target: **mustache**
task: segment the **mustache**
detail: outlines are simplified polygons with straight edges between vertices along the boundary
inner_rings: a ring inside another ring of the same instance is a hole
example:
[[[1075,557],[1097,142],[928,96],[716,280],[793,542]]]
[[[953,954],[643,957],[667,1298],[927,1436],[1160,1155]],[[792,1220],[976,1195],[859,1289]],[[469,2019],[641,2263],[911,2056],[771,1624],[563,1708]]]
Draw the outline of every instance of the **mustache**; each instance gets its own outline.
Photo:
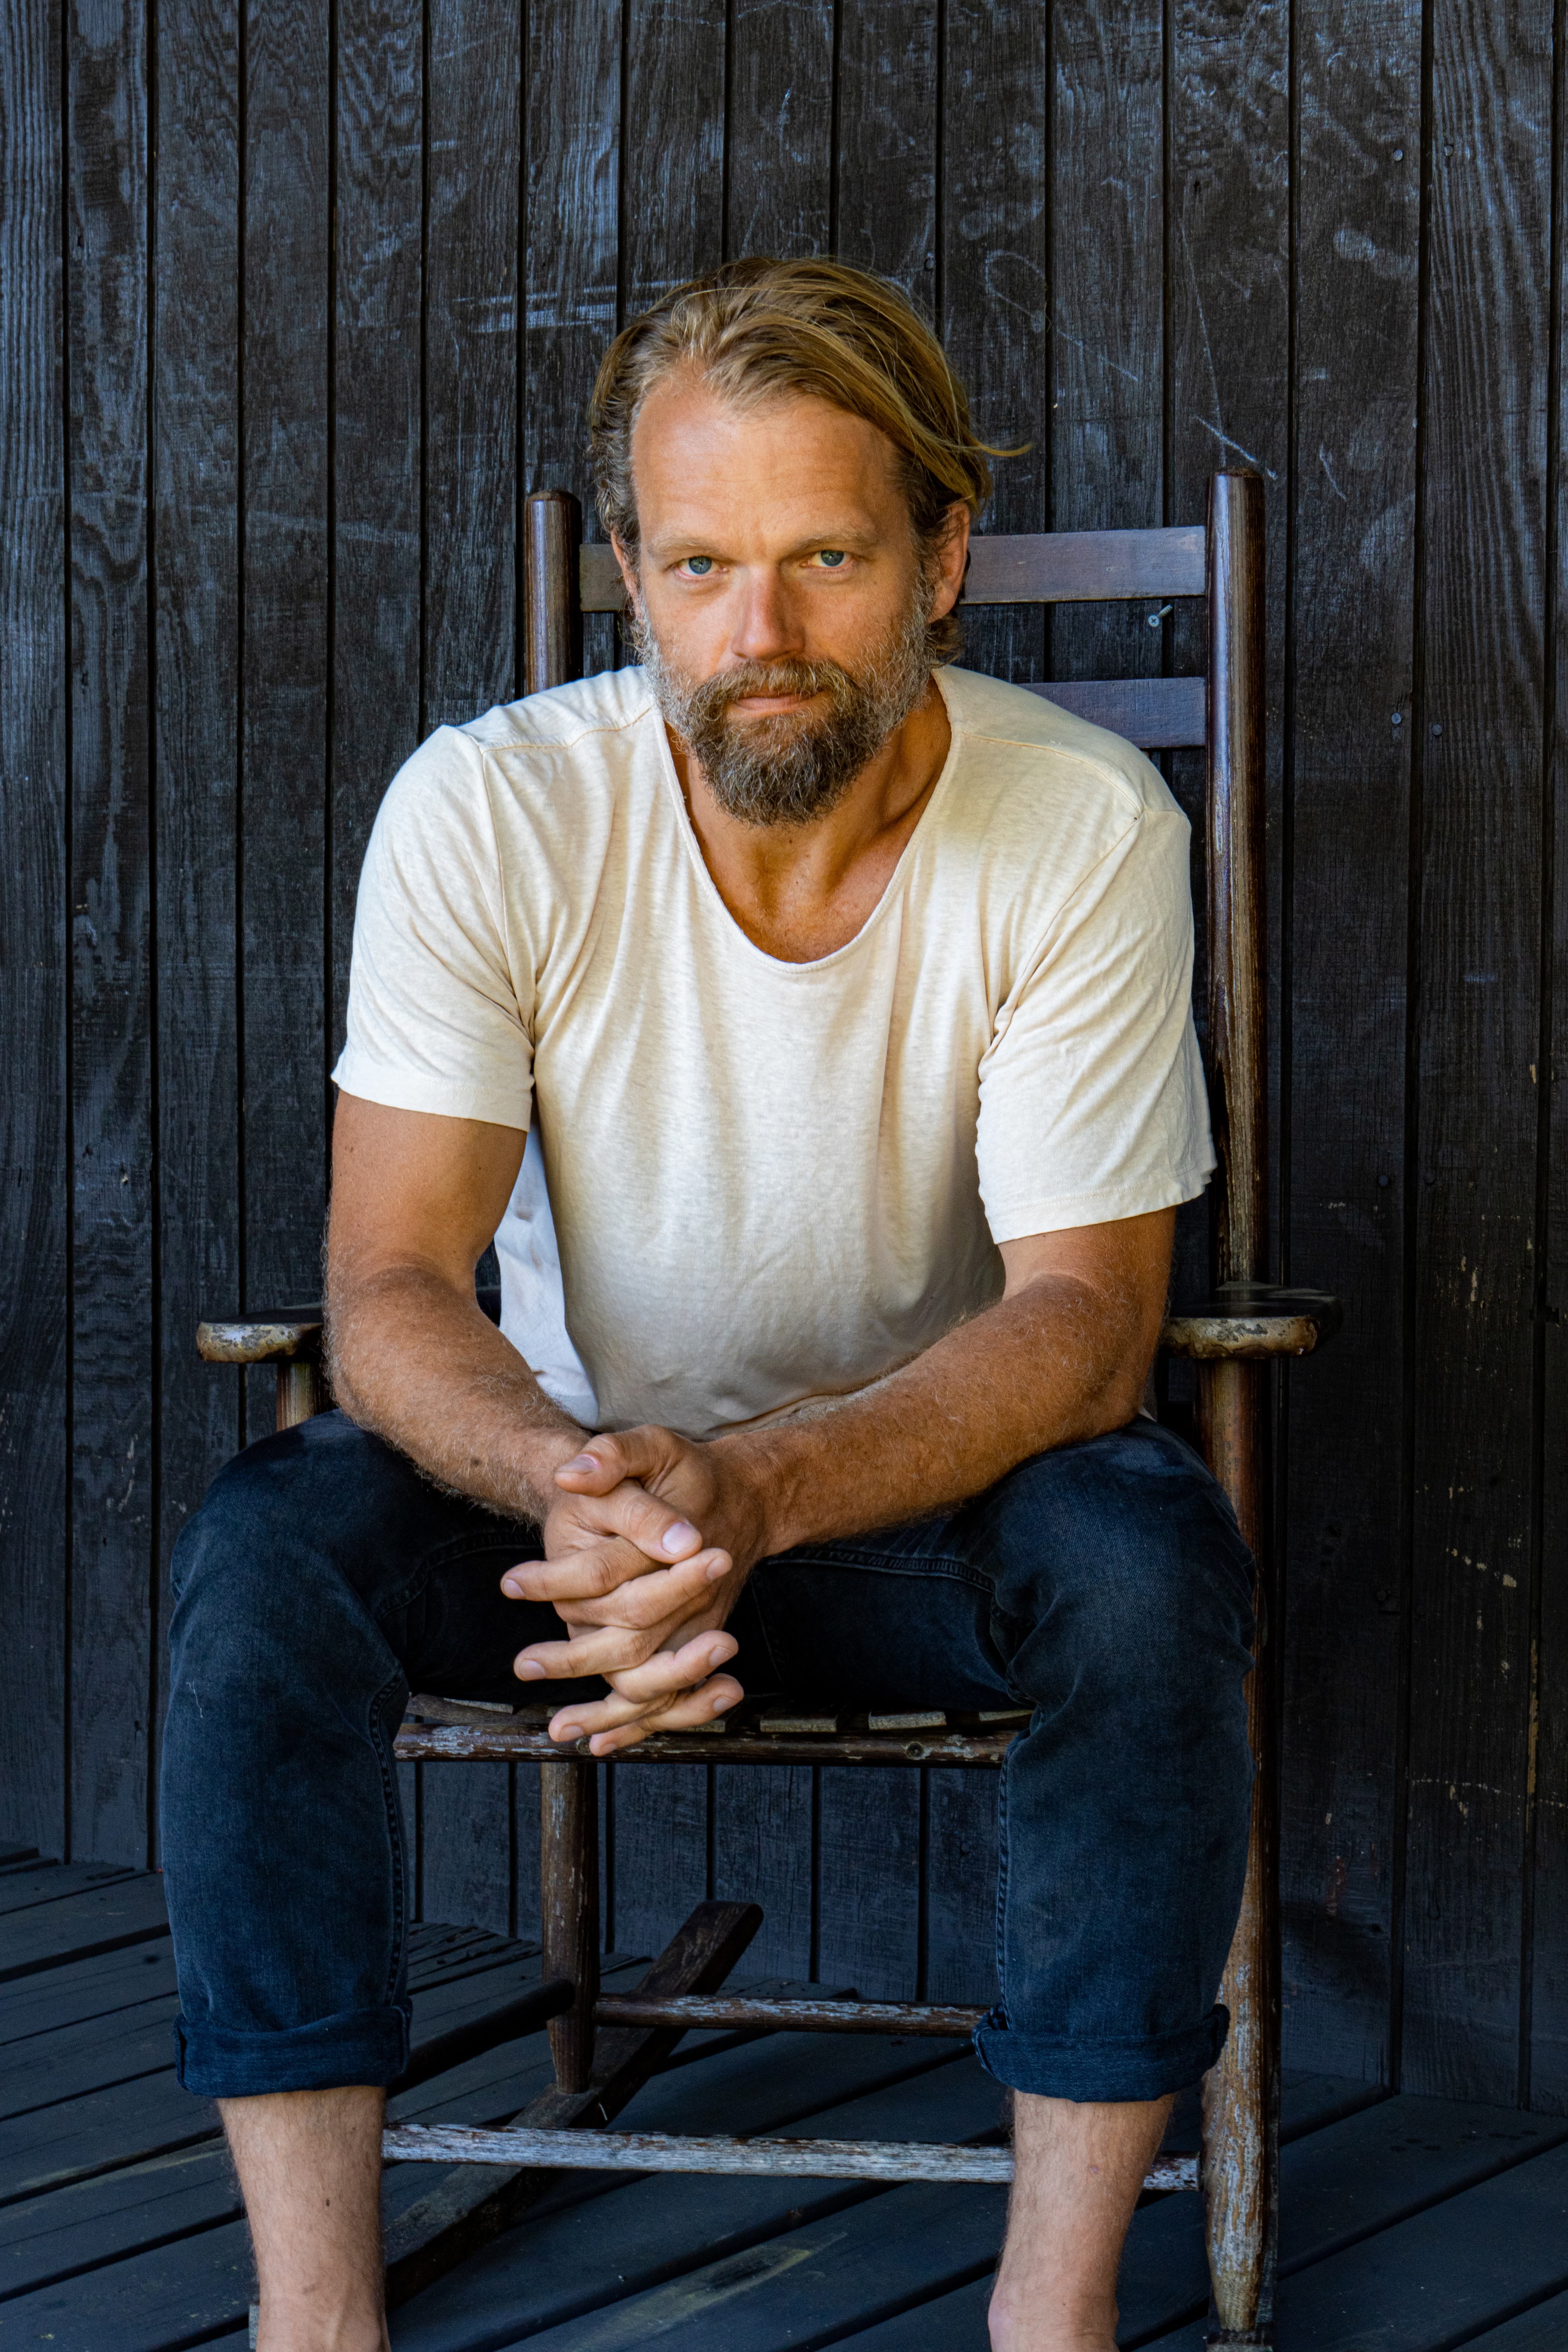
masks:
[[[719,671],[689,692],[686,709],[694,726],[712,725],[724,718],[734,703],[745,698],[782,697],[810,698],[826,693],[837,708],[856,692],[858,683],[841,665],[828,659],[814,662],[788,658],[744,663]]]

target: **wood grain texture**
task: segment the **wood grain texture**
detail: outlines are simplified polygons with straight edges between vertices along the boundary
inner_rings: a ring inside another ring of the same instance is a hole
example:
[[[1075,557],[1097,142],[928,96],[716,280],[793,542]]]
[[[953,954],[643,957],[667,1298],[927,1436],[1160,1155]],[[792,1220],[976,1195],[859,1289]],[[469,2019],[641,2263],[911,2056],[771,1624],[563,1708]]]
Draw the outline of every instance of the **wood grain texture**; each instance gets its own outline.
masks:
[[[518,691],[517,484],[519,226],[521,56],[521,11],[498,0],[436,0],[429,12],[426,267],[424,322],[426,365],[425,729],[466,719]]]
[[[980,524],[985,531],[1037,533],[1048,528],[1050,394],[1047,182],[1049,12],[1012,0],[994,6],[982,0],[949,0],[942,63],[944,146],[938,251],[939,322],[947,352],[967,387],[976,430],[990,444],[1029,444],[1025,454],[994,461],[995,491]],[[1026,681],[1044,675],[1045,625],[1039,613],[985,611],[964,620],[965,662],[1004,677]]]
[[[729,257],[760,255],[802,256],[829,251],[833,234],[833,121],[834,0],[733,0],[729,112],[726,128],[729,191],[724,247]]]
[[[284,0],[279,6],[250,7],[247,37],[247,147],[244,159],[242,780],[243,1105],[245,1279],[247,1297],[309,1297],[315,1289],[324,1209],[326,1075],[325,996],[326,782],[329,745],[329,381],[331,122],[327,0]],[[255,1373],[253,1426],[268,1427],[270,1381]]]
[[[1546,1181],[1542,1190],[1536,1300],[1542,1494],[1537,1561],[1538,1625],[1534,1660],[1536,1729],[1527,1794],[1533,1885],[1521,2054],[1530,2105],[1568,2114],[1568,1452],[1558,1440],[1568,1418],[1568,1092],[1558,1080],[1568,1074],[1568,601],[1563,594],[1563,551],[1568,545],[1568,372],[1563,365],[1563,271],[1568,245],[1568,184],[1559,173],[1552,250],[1557,406],[1549,420],[1551,462],[1545,659],[1547,699],[1543,880],[1551,894],[1542,944],[1542,1027],[1536,1081],[1545,1091]],[[1559,87],[1565,60],[1557,58]]]
[[[330,1052],[342,1050],[355,894],[365,846],[381,796],[421,737],[421,486],[425,443],[422,392],[425,35],[423,9],[412,0],[342,0],[338,41],[333,423],[334,434],[331,824]]]
[[[61,156],[59,107],[62,29],[57,9],[10,12],[0,27],[0,631],[6,651],[8,687],[0,707],[0,802],[7,849],[0,868],[0,1037],[4,1038],[5,1139],[0,1196],[0,1538],[14,1677],[28,1691],[27,1706],[0,1710],[0,1824],[28,1842],[60,1853],[67,1841],[66,1675],[67,1368],[64,1311],[68,1243],[66,849],[67,751],[65,455],[62,403]]]
[[[1533,128],[1550,111],[1551,24],[1544,7],[1491,13],[1444,0],[1433,12],[1428,294],[1423,370],[1419,887],[1417,1196],[1415,1444],[1407,1882],[1402,2084],[1410,2089],[1511,2100],[1517,2091],[1531,1705],[1531,1437],[1538,1058],[1548,307],[1540,259],[1550,232],[1550,156]]]
[[[712,1769],[712,1893],[717,1899],[755,1901],[763,1906],[763,1924],[748,1953],[748,1966],[761,1973],[809,1980],[820,1973],[815,1963],[814,1772],[808,1765],[779,1765],[757,1773],[716,1765]]]
[[[155,96],[160,134],[155,193],[153,393],[159,429],[152,451],[155,604],[157,1129],[160,1269],[155,1331],[160,1370],[160,1633],[168,1626],[168,1554],[207,1484],[240,1440],[238,1373],[215,1374],[191,1360],[194,1326],[214,1302],[238,1299],[240,1289],[238,981],[237,945],[239,626],[240,26],[237,0],[171,0],[161,15]],[[156,1641],[160,1722],[167,1681],[165,1643]]]
[[[936,302],[938,187],[936,163],[941,76],[936,0],[892,0],[890,5],[841,8],[837,90],[838,133],[834,250],[839,259],[894,279],[930,313]]]
[[[153,1532],[152,1031],[147,478],[148,240],[146,18],[130,0],[114,15],[74,7],[68,21],[68,356],[71,602],[72,1206],[71,1835],[75,1852],[146,1859]]]
[[[1163,522],[1164,203],[1163,10],[1158,0],[1070,0],[1054,12],[1050,157],[1050,452],[1052,527],[1062,531],[1152,529]],[[1158,675],[1169,633],[1140,607],[1121,604],[1051,614],[1050,675],[1065,678]]]
[[[1399,1453],[1404,1298],[1405,960],[1411,736],[1420,148],[1420,0],[1387,0],[1374,14],[1312,2],[1298,18],[1299,142],[1293,576],[1291,1053],[1287,1272],[1344,1297],[1348,1318],[1327,1378],[1311,1370],[1288,1384],[1283,1828],[1284,2014],[1290,2061],[1388,2080],[1403,1630],[1404,1492],[1389,1467]],[[1347,1065],[1367,1078],[1347,1089]]]
[[[724,0],[625,0],[626,81],[619,236],[620,275],[624,289],[619,323],[634,318],[686,279],[717,265],[723,257],[724,97],[728,11]]]

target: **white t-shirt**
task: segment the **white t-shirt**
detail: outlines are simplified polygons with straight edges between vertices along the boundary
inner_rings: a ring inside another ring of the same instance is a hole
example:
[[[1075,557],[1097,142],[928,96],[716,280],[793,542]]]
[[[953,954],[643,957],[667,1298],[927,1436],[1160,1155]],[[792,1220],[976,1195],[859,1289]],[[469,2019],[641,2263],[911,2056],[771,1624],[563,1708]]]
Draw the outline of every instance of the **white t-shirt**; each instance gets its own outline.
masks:
[[[661,719],[643,671],[626,668],[526,699],[429,738],[395,778],[378,814],[360,885],[342,1089],[380,1104],[530,1129],[522,1171],[498,1237],[505,1333],[563,1408],[594,1428],[659,1423],[695,1437],[868,1384],[1000,1294],[1002,1241],[1148,1213],[1197,1194],[1215,1163],[1190,1006],[1192,939],[1187,823],[1154,768],[1131,746],[1021,689],[955,668],[938,673],[953,729],[946,764],[878,907],[854,940],[818,961],[784,963],[752,946],[722,905],[690,826]]]

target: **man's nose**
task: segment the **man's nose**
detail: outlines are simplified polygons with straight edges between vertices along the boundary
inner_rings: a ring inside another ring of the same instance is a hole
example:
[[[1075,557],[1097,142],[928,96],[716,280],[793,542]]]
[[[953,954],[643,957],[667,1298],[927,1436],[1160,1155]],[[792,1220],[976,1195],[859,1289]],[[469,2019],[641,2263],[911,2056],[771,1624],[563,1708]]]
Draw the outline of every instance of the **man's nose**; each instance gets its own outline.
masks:
[[[737,658],[752,662],[800,657],[804,650],[804,634],[783,584],[772,572],[745,577],[731,646]]]

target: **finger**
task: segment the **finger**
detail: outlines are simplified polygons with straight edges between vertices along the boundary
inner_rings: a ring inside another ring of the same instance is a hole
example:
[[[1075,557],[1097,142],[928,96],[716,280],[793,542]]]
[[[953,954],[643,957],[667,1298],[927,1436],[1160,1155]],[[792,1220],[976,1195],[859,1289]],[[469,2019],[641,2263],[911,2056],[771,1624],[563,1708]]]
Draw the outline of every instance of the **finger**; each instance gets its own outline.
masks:
[[[634,1705],[616,1694],[602,1701],[575,1705],[553,1717],[549,1727],[552,1738],[564,1745],[588,1737],[597,1756],[632,1745],[650,1732],[671,1731],[705,1725],[739,1704],[744,1695],[741,1685],[730,1675],[718,1675],[660,1704]]]
[[[555,1472],[556,1482],[570,1492],[605,1494],[621,1480],[652,1477],[670,1465],[679,1444],[669,1433],[648,1425],[624,1432],[598,1433],[587,1442],[582,1451]]]
[[[658,1632],[609,1627],[577,1635],[565,1642],[535,1643],[518,1654],[513,1670],[521,1682],[593,1675],[642,1676],[641,1684],[626,1692],[633,1697],[655,1696],[700,1679],[734,1654],[739,1645],[733,1636],[716,1630],[700,1633],[679,1650],[660,1649]]]
[[[600,1600],[641,1580],[664,1573],[660,1563],[651,1560],[634,1545],[616,1537],[587,1542],[548,1559],[516,1563],[501,1577],[501,1591],[510,1598],[555,1602]],[[712,1553],[705,1555],[697,1580],[700,1584],[718,1580],[728,1570],[715,1566]],[[683,1570],[697,1567],[696,1559],[680,1562]]]
[[[614,1689],[618,1696],[636,1702],[653,1701],[663,1703],[675,1694],[697,1685],[735,1656],[738,1646],[733,1636],[712,1630],[699,1633],[678,1647],[673,1644],[655,1650],[642,1661],[610,1670]]]
[[[623,1583],[617,1590],[595,1600],[568,1592],[554,1603],[558,1613],[573,1625],[617,1626],[637,1629],[661,1627],[661,1639],[710,1601],[713,1583],[729,1570],[728,1554],[700,1554],[695,1560]]]
[[[700,1538],[689,1518],[671,1502],[661,1498],[637,1479],[620,1478],[606,1493],[563,1494],[546,1517],[544,1549],[550,1556],[574,1547],[578,1530],[626,1537],[652,1558],[680,1557],[696,1548]]]

